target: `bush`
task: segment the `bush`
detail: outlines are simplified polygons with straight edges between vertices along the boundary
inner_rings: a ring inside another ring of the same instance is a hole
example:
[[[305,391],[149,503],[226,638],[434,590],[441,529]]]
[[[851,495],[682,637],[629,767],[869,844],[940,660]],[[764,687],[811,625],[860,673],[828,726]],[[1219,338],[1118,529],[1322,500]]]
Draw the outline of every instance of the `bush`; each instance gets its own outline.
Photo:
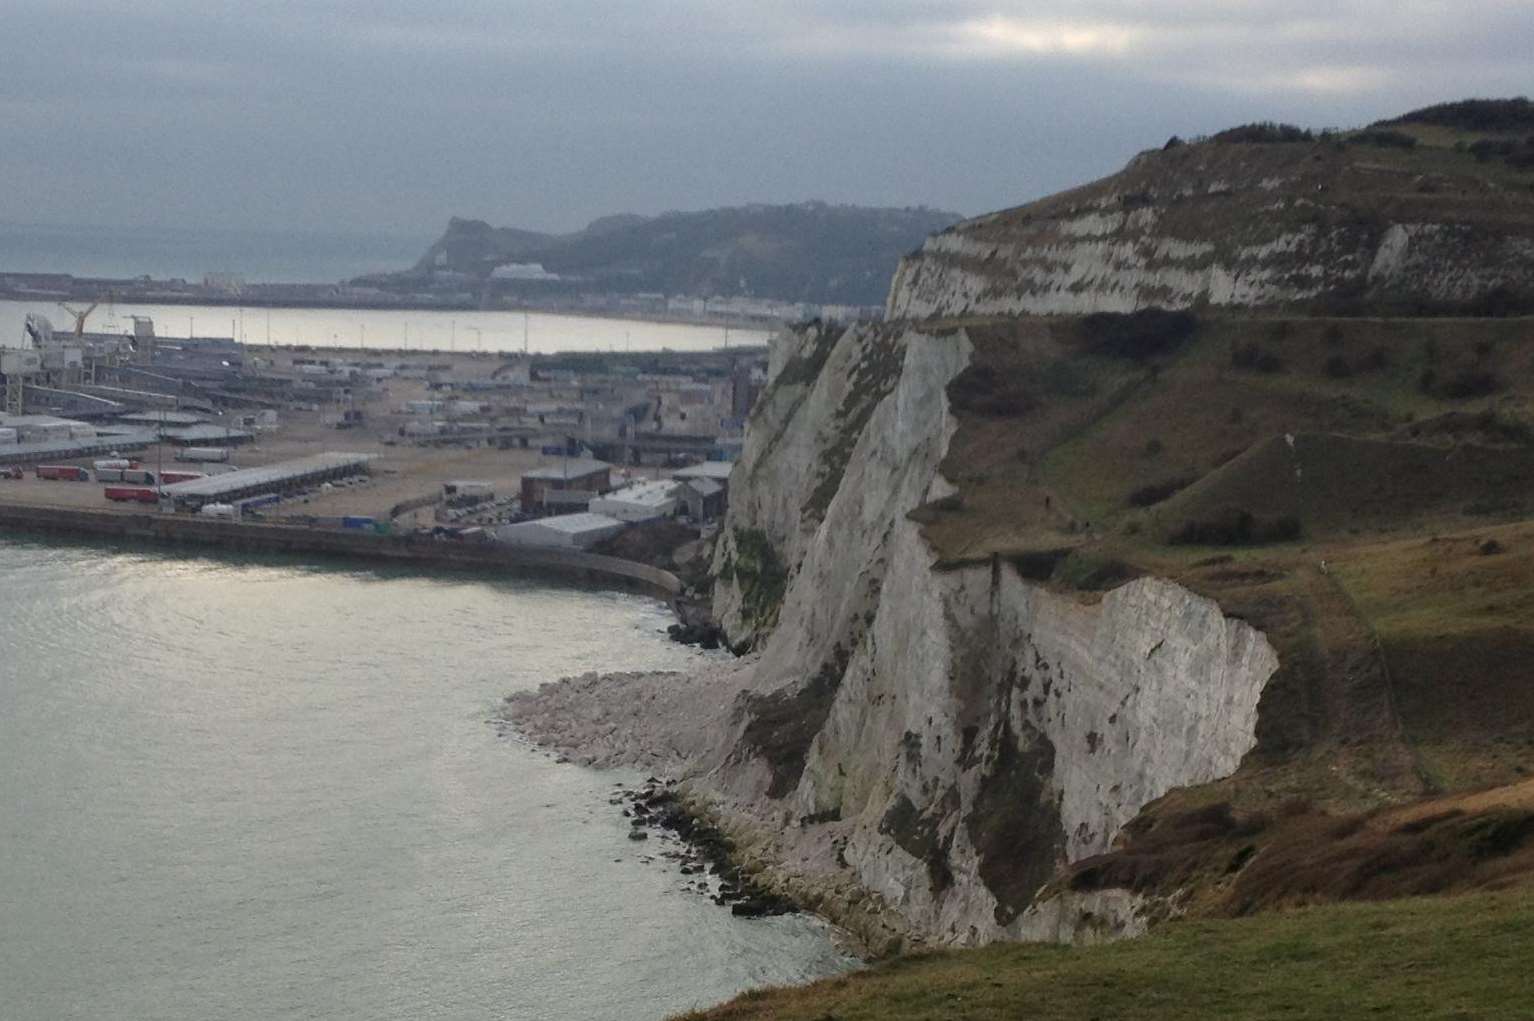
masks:
[[[1296,540],[1303,535],[1303,527],[1298,518],[1291,514],[1269,519],[1260,519],[1247,510],[1239,508],[1228,508],[1207,519],[1186,521],[1168,536],[1168,545],[1244,546]]]
[[[1479,139],[1469,145],[1466,150],[1476,158],[1478,162],[1488,162],[1494,158],[1510,156],[1517,150],[1517,143],[1510,140],[1492,139]]]
[[[1231,355],[1231,366],[1240,369],[1247,369],[1267,374],[1274,374],[1284,371],[1284,362],[1280,357],[1268,351],[1255,342],[1249,342],[1233,347]]]
[[[1294,125],[1271,122],[1257,122],[1227,129],[1212,136],[1211,141],[1223,144],[1252,143],[1265,144],[1281,144],[1306,143],[1314,141],[1315,137],[1312,132]]]
[[[1496,393],[1502,388],[1500,382],[1494,374],[1488,371],[1473,369],[1468,369],[1460,372],[1443,384],[1440,390],[1441,396],[1453,400],[1460,400],[1486,396]]]
[[[1196,331],[1199,319],[1191,312],[1151,307],[1131,313],[1094,313],[1083,318],[1081,326],[1095,353],[1134,360],[1142,360],[1174,350]]]
[[[1342,379],[1349,378],[1354,374],[1354,370],[1345,357],[1339,354],[1334,354],[1327,359],[1324,366],[1326,374],[1333,378]]]
[[[1442,103],[1412,111],[1393,120],[1381,121],[1378,125],[1409,123],[1431,124],[1471,131],[1505,131],[1534,129],[1534,105],[1526,96],[1502,99],[1489,99],[1481,98]]]
[[[1128,506],[1141,508],[1152,506],[1164,501],[1197,481],[1198,475],[1185,475],[1140,487],[1132,491],[1127,498]]]
[[[1355,133],[1347,140],[1357,144],[1374,146],[1384,148],[1394,148],[1411,149],[1417,145],[1417,139],[1412,135],[1397,131],[1385,129],[1369,129]]]
[[[1025,415],[1036,407],[1038,400],[1021,379],[1005,377],[990,366],[982,364],[972,364],[960,373],[948,384],[947,391],[950,403],[955,412],[975,414],[990,417],[1013,417]]]

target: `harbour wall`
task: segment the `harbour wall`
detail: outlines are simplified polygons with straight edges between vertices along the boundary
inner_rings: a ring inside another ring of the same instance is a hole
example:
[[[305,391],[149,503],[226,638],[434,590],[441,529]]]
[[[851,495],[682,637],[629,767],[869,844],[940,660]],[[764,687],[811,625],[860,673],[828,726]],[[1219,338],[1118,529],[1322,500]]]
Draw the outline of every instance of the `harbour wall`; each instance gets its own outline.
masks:
[[[411,538],[347,530],[329,530],[270,523],[248,523],[180,515],[9,504],[0,504],[0,530],[198,546],[236,552],[314,555],[558,579],[645,593],[671,602],[681,594],[683,586],[673,573],[635,561],[572,550],[505,546]]]

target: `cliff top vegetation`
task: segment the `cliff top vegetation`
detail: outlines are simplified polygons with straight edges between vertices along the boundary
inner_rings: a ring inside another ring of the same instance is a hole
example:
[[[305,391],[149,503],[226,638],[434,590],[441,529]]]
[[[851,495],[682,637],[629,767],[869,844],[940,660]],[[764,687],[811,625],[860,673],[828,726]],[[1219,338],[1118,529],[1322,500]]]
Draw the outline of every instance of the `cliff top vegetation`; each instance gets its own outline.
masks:
[[[936,1018],[958,1021],[1003,1021],[1023,1017],[1045,1021],[1116,1017],[1161,1021],[1202,1019],[1426,1017],[1523,1018],[1534,987],[1524,963],[1534,947],[1534,894],[1527,889],[1505,894],[1322,907],[1257,919],[1179,921],[1143,939],[1102,946],[999,945],[981,950],[921,954],[897,959],[862,972],[797,988],[755,991],[714,1009],[687,1015],[685,1021],[901,1021]]]

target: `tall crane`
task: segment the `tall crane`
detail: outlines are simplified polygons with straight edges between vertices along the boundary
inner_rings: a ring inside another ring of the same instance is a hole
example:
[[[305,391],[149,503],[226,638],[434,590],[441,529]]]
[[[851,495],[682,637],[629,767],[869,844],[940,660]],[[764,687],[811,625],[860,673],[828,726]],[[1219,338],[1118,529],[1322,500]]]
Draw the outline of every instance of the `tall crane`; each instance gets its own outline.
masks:
[[[62,302],[57,303],[59,307],[75,318],[74,334],[77,340],[83,338],[84,328],[87,317],[102,303],[98,299],[84,310],[80,311]]]

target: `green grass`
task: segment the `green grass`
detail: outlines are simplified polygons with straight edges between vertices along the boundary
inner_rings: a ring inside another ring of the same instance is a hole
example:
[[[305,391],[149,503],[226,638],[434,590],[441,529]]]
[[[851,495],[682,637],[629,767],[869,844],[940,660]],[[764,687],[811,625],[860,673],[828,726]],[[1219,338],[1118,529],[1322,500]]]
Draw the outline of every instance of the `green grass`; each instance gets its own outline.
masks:
[[[1130,1018],[1157,1021],[1368,1018],[1523,1019],[1534,1015],[1534,893],[1518,890],[1499,894],[1335,906],[1232,921],[1172,922],[1145,939],[1079,949],[1037,945],[1006,945],[901,958],[863,972],[794,989],[753,992],[713,1010],[686,1016],[694,1020],[757,1019],[776,1021],[914,1021],[918,1019],[1066,1021]]]

